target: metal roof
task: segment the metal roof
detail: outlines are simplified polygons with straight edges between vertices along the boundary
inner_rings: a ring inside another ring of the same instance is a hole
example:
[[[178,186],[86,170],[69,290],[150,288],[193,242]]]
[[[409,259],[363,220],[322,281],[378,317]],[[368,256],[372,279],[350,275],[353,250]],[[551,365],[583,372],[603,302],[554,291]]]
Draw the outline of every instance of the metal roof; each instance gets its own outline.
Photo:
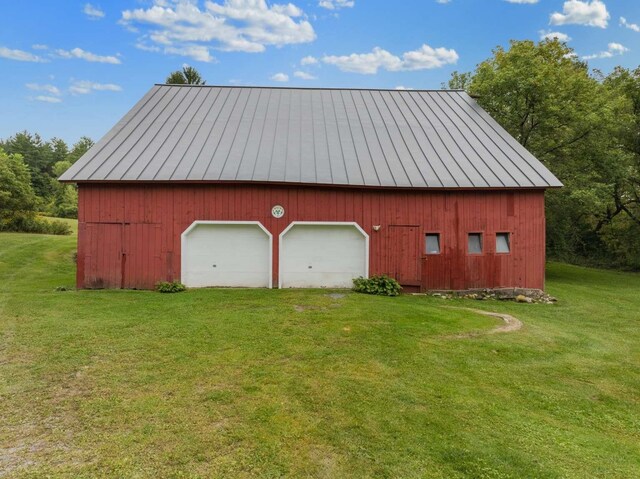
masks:
[[[113,128],[61,177],[61,181],[212,181],[263,182],[409,188],[539,188],[562,186],[553,174],[502,128],[468,95],[461,91],[434,91],[201,86],[155,85]]]

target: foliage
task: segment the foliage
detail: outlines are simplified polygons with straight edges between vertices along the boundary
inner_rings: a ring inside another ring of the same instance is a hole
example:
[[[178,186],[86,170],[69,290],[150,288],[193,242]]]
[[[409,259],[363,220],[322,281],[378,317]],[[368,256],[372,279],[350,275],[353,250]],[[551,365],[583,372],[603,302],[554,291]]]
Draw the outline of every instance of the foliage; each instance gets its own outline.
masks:
[[[169,282],[163,281],[159,281],[161,282],[156,283],[156,291],[163,293],[177,293],[182,292],[186,290],[186,286],[181,283],[177,281]]]
[[[547,248],[550,256],[570,261],[631,268],[640,267],[640,163],[640,68],[634,71],[617,68],[607,77],[597,71],[589,73],[588,65],[577,57],[571,48],[556,40],[545,40],[537,44],[531,41],[512,41],[509,49],[497,48],[492,57],[483,62],[471,73],[454,73],[447,87],[464,88],[508,131],[551,170],[566,186],[562,189],[547,192]]]
[[[472,73],[468,72],[462,73],[455,71],[451,73],[451,77],[447,84],[442,85],[443,89],[462,90],[468,90],[472,79]]]
[[[396,280],[385,275],[378,275],[367,278],[360,277],[353,280],[354,285],[353,290],[360,293],[385,296],[398,296],[402,288]]]
[[[49,225],[45,231],[46,234],[59,235],[71,235],[72,231],[71,227],[66,222],[58,220],[48,221],[40,219]]]
[[[65,172],[72,166],[72,162],[68,160],[57,161],[53,166],[52,171],[56,178],[60,176]]]
[[[77,217],[77,191],[75,185],[63,185],[56,179],[87,151],[94,144],[89,138],[83,137],[70,148],[62,139],[54,138],[49,141],[45,141],[37,134],[31,134],[27,132],[20,132],[4,141],[0,141],[0,148],[5,150],[9,155],[18,155],[30,172],[30,182],[35,198],[35,210],[42,211],[54,216],[69,218]]]
[[[76,143],[74,143],[71,150],[65,159],[72,164],[73,164],[91,148],[94,144],[93,140],[83,135]]]
[[[45,143],[38,134],[32,135],[25,131],[18,133],[4,142],[0,142],[0,147],[10,154],[19,154],[31,171],[31,181],[35,194],[39,197],[47,197],[52,193],[51,182],[49,181],[50,175],[47,173],[50,167],[54,163],[53,156],[53,149],[52,145]]]
[[[0,231],[12,231],[63,235],[70,234],[71,230],[68,224],[58,221],[49,221],[36,216],[37,198],[31,184],[31,176],[29,168],[19,154],[7,154],[0,147]]]
[[[28,167],[23,161],[20,154],[6,154],[0,147],[0,231],[10,231],[15,230],[21,225],[34,219],[37,200],[36,196],[31,185],[31,175]]]
[[[166,78],[165,83],[168,84],[184,84],[201,85],[205,85],[206,83],[202,78],[199,72],[194,68],[190,66],[184,65],[182,70],[178,70],[173,72]]]
[[[78,212],[78,193],[75,185],[65,184],[60,184],[56,192],[48,209],[53,216],[63,218],[77,218]]]
[[[71,234],[75,236],[78,232],[78,223],[77,219],[65,218],[54,217],[42,215],[38,215],[37,218],[50,223],[56,223],[55,229],[61,231],[65,231],[65,234]],[[64,226],[57,224],[61,222]],[[78,253],[74,252],[74,256]]]
[[[49,220],[35,216],[31,217],[26,217],[14,218],[10,221],[3,223],[0,227],[0,232],[19,232],[37,234],[62,235],[70,235],[72,231],[71,227],[63,221],[57,220]]]

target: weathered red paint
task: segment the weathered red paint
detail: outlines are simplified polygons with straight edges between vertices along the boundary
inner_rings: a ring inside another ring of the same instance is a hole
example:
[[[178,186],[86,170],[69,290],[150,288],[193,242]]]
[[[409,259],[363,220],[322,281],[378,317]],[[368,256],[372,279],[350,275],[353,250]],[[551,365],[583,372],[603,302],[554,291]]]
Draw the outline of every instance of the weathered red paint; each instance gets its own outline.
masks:
[[[370,274],[389,274],[411,289],[455,289],[505,287],[544,288],[545,238],[544,190],[424,191],[384,190],[298,186],[281,186],[226,184],[175,184],[79,184],[78,287],[137,288],[150,289],[159,280],[180,280],[181,234],[194,220],[260,221],[274,236],[273,272],[275,285],[278,278],[278,236],[291,221],[356,221],[370,236]],[[482,232],[484,236],[484,253],[479,256],[466,254],[468,232]],[[425,256],[425,233],[440,233],[442,254]],[[511,232],[511,254],[495,254],[495,234],[499,232]],[[284,218],[273,219],[270,209],[277,204],[284,206],[286,211]]]

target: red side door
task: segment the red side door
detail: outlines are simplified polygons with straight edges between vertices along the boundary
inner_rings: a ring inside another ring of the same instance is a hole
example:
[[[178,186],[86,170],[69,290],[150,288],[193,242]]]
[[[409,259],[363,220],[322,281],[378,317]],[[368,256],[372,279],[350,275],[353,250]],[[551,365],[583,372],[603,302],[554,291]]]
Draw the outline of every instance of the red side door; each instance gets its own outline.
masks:
[[[387,245],[389,253],[389,261],[388,268],[390,276],[395,278],[402,286],[409,287],[420,287],[421,283],[420,264],[421,261],[422,245],[420,230],[419,226],[413,225],[391,225],[388,230],[388,238]]]
[[[122,224],[106,223],[85,223],[82,235],[79,239],[83,243],[82,258],[79,253],[78,262],[82,261],[83,287],[88,289],[117,288],[122,288],[123,261],[123,228]]]

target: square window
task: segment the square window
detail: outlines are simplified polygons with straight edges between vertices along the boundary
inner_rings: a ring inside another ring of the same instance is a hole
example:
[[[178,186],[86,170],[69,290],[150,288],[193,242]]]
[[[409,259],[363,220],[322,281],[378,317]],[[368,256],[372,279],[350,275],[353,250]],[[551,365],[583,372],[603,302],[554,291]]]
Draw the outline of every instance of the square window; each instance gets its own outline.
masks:
[[[496,253],[510,253],[510,233],[496,233]]]
[[[426,254],[440,254],[440,234],[436,233],[426,234]]]
[[[469,233],[468,238],[468,254],[482,254],[483,250],[482,233]]]

